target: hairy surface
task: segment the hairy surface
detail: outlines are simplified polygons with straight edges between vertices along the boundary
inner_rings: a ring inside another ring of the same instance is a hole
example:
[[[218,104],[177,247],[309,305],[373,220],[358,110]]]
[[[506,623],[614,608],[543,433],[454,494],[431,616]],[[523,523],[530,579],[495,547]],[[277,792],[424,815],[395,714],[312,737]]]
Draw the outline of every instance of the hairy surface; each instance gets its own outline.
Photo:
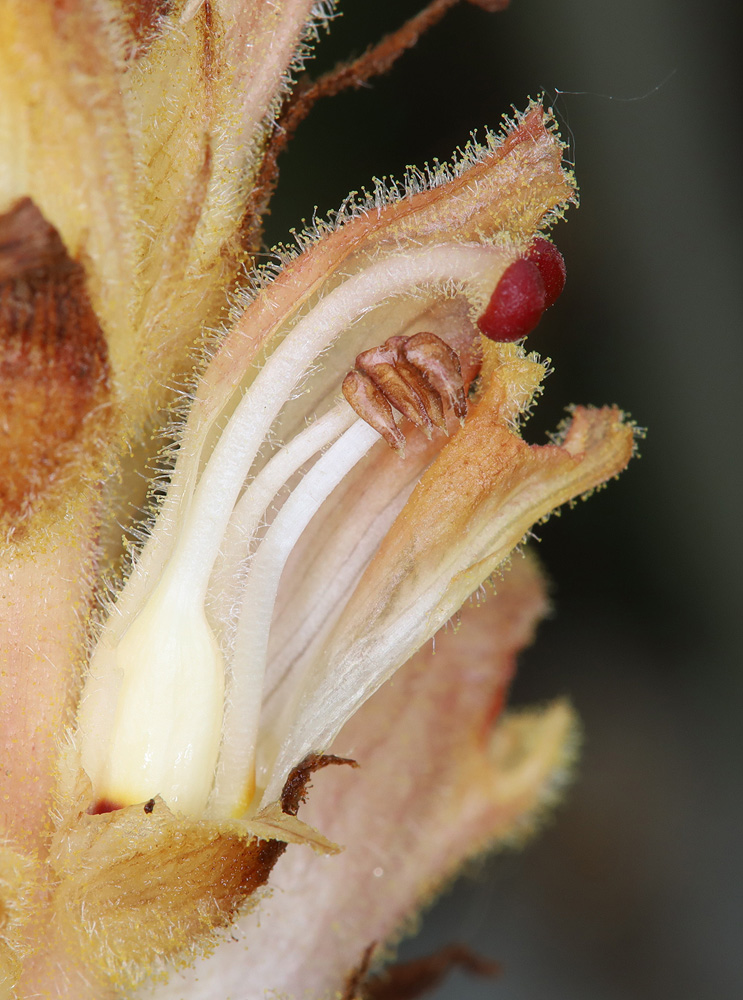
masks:
[[[83,268],[71,259],[57,231],[45,219],[31,200],[25,197],[0,217],[0,430],[0,532],[10,536],[21,530],[36,501],[59,489],[71,462],[76,462],[81,450],[104,435],[110,411],[109,361],[106,340],[87,293]],[[96,464],[91,453],[89,476]],[[80,475],[79,462],[73,473]]]

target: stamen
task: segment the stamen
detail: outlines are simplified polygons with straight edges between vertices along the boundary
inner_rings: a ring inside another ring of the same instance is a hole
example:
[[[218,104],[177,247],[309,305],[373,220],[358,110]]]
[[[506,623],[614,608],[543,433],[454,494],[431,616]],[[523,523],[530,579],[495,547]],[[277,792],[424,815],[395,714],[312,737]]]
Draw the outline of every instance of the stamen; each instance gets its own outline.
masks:
[[[241,816],[250,805],[255,791],[255,754],[266,664],[269,632],[281,575],[291,552],[305,528],[329,495],[379,438],[378,432],[359,419],[316,463],[282,506],[252,559],[242,598],[242,610],[237,632],[234,659],[235,667],[224,717],[222,749],[210,811],[218,815]]]
[[[225,535],[220,558],[215,569],[212,584],[216,592],[224,592],[230,581],[238,580],[240,567],[248,556],[251,542],[269,505],[284,484],[312,457],[346,431],[355,422],[356,414],[345,402],[336,406],[297,435],[277,452],[249,485],[234,510]]]
[[[370,376],[354,369],[347,374],[342,384],[342,390],[345,398],[356,413],[379,433],[390,447],[403,457],[405,448],[405,437],[397,426],[389,401]]]
[[[381,346],[361,353],[356,357],[356,368],[368,376],[393,405],[412,423],[419,428],[430,438],[434,426],[422,401],[426,391],[420,392],[415,385],[409,383],[404,373],[395,366],[399,356],[399,344],[387,342]]]
[[[424,374],[426,378],[437,391],[448,403],[457,418],[463,423],[467,410],[467,402],[464,390],[461,367],[458,355],[446,342],[432,333],[422,332],[410,337],[404,346],[403,351],[405,358]]]
[[[429,421],[441,430],[446,432],[446,424],[442,398],[433,385],[429,382],[424,373],[406,358],[404,350],[409,338],[400,336],[391,338],[386,343],[394,346],[396,353],[395,368],[403,375],[409,386],[413,388],[420,398],[424,409]]]
[[[395,424],[391,409],[391,404],[429,437],[434,425],[446,432],[443,402],[445,398],[461,424],[466,413],[466,401],[459,357],[445,342],[433,334],[424,332],[411,337],[399,336],[391,337],[382,346],[360,353],[356,359],[356,368],[347,375],[343,384],[344,396],[357,413],[380,432],[390,446],[401,454],[404,450],[404,437]]]

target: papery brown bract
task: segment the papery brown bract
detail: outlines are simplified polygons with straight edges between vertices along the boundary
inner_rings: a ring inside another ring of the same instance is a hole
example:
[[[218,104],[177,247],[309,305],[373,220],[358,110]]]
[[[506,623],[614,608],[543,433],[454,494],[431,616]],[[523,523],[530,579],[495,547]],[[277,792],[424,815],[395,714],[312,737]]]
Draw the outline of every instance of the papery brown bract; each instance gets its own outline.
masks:
[[[273,868],[290,842],[307,845],[322,853],[336,853],[340,848],[295,819],[313,772],[330,764],[354,764],[338,757],[317,757],[296,768],[285,785],[279,808],[260,813],[251,824],[192,821],[172,813],[160,797],[143,804],[96,815],[83,811],[71,815],[52,840],[49,862],[59,884],[52,898],[53,914],[50,933],[59,937],[55,944],[105,987],[128,990],[144,978],[162,972],[170,960],[182,964],[209,947],[216,933],[230,924],[253,894],[266,883]],[[90,798],[90,789],[82,786],[79,801],[82,807]]]

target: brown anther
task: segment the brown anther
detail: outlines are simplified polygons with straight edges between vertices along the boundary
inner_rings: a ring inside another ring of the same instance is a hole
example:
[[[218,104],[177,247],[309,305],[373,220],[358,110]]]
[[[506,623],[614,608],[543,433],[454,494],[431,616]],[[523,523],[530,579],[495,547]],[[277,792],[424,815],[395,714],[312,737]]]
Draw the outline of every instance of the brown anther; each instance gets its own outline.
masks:
[[[406,348],[410,338],[400,336],[391,338],[386,343],[396,351],[395,368],[404,378],[409,387],[413,388],[431,424],[446,432],[446,422],[442,397],[436,386],[427,378],[426,373],[406,356]]]
[[[378,432],[392,449],[404,456],[405,437],[396,425],[392,409],[387,399],[374,383],[369,376],[353,369],[345,377],[342,386],[344,397],[357,414]]]
[[[409,372],[398,366],[402,338],[394,337],[381,346],[361,353],[356,358],[356,369],[367,375],[401,414],[422,430],[429,439],[434,428],[423,398],[432,387],[420,383],[420,374],[409,380]]]
[[[421,332],[409,338],[403,349],[404,357],[424,374],[429,383],[435,388],[442,399],[446,400],[457,418],[463,423],[467,409],[467,403],[459,358],[455,351],[436,335],[426,332]]]
[[[432,333],[420,333],[411,337],[399,336],[391,337],[382,345],[358,354],[355,367],[346,377],[343,384],[344,396],[357,413],[381,434],[390,446],[402,455],[404,448],[404,437],[395,422],[391,407],[395,408],[430,438],[434,426],[446,432],[444,405],[445,399],[461,423],[466,413],[466,400],[458,355],[443,341]]]

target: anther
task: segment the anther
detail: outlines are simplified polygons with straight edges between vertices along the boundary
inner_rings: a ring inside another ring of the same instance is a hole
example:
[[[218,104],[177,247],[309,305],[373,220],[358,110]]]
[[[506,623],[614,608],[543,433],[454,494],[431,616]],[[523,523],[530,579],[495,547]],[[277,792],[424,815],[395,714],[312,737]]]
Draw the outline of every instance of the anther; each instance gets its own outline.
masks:
[[[403,349],[404,357],[424,374],[429,383],[434,387],[442,399],[446,400],[460,423],[464,421],[467,409],[467,403],[459,358],[455,351],[441,339],[432,333],[422,332],[409,338]]]
[[[395,408],[430,438],[434,426],[446,432],[445,401],[461,422],[466,414],[466,400],[459,360],[455,352],[443,341],[432,333],[420,333],[410,337],[398,336],[390,338],[382,345],[358,354],[355,368],[346,377],[342,387],[345,398],[356,412],[382,435],[389,445],[402,455],[404,448],[404,436],[395,423],[391,407]]]
[[[427,377],[425,372],[411,359],[406,356],[406,348],[411,338],[400,336],[391,338],[385,344],[396,351],[395,368],[404,378],[408,386],[412,389],[419,399],[429,423],[446,432],[446,423],[442,397],[437,388]],[[424,433],[427,427],[423,427]]]
[[[353,369],[345,377],[342,386],[343,395],[356,413],[379,433],[391,448],[402,456],[404,453],[405,437],[396,425],[392,409],[388,401],[369,376]]]
[[[356,369],[368,376],[387,398],[391,404],[412,423],[419,428],[430,438],[433,428],[433,424],[422,398],[428,389],[416,384],[420,379],[409,379],[409,372],[398,365],[400,358],[400,338],[392,338],[380,346],[361,353],[356,358]]]

